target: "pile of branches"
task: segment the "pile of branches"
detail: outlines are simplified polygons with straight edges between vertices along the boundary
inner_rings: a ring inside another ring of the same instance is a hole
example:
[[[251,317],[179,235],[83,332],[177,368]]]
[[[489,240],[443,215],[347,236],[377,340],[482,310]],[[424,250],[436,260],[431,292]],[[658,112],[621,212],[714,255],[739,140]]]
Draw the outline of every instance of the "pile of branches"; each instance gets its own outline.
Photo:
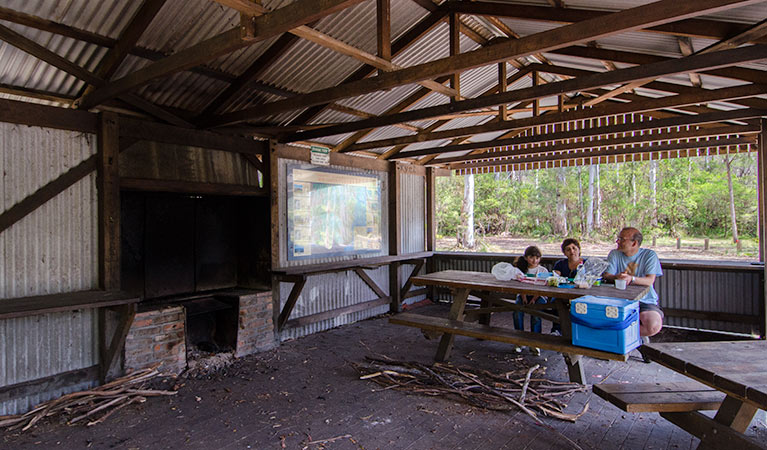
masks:
[[[363,379],[371,380],[388,389],[398,389],[430,396],[449,397],[477,407],[491,410],[504,411],[519,409],[532,417],[540,424],[538,414],[563,420],[574,422],[588,410],[588,404],[577,414],[564,413],[566,406],[563,400],[573,393],[586,391],[587,387],[576,383],[552,381],[541,377],[543,370],[539,365],[523,368],[501,374],[494,374],[489,371],[438,363],[428,366],[415,362],[406,362],[367,357],[365,363],[353,364]]]
[[[157,366],[137,371],[126,376],[89,390],[67,394],[40,404],[24,414],[5,416],[0,416],[0,428],[6,428],[12,430],[20,429],[24,431],[28,430],[43,418],[62,417],[68,424],[85,423],[90,427],[102,422],[117,411],[131,404],[145,402],[147,397],[174,395],[178,392],[173,391],[146,389],[146,385],[149,381],[158,376]]]

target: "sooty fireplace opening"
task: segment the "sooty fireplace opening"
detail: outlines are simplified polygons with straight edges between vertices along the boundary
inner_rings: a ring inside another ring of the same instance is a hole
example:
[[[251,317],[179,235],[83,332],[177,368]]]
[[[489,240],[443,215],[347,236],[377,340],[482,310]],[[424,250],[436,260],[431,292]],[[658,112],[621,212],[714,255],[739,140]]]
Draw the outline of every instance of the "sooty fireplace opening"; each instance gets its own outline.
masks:
[[[211,297],[187,301],[183,303],[186,313],[186,341],[188,353],[194,353],[196,349],[202,352],[212,353],[231,352],[236,348],[237,340],[238,318],[239,314],[238,303],[236,299]]]

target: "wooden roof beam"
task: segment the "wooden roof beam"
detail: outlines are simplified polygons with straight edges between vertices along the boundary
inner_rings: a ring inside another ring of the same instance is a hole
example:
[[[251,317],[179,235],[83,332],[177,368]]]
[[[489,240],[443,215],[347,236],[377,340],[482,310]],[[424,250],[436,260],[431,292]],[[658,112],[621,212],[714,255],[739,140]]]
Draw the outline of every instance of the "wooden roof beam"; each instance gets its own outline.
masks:
[[[363,0],[299,0],[269,14],[254,18],[237,27],[178,52],[96,90],[81,100],[80,108],[89,108],[125,92],[132,90],[156,78],[166,76],[201,64],[236,50],[321,18],[362,1]]]
[[[695,2],[680,2],[676,0],[661,0],[656,2],[550,30],[503,43],[387,73],[378,76],[317,91],[293,98],[273,102],[218,116],[208,126],[221,126],[314,105],[357,96],[454,73],[519,57],[585,42],[606,36],[679,20],[689,17],[755,3],[759,0],[699,0]]]
[[[572,152],[559,152],[552,154],[539,153],[521,156],[516,158],[449,164],[448,167],[453,170],[498,166],[543,161],[553,161],[569,159],[594,158],[604,156],[638,154],[642,153],[692,149],[700,149],[727,146],[754,145],[758,138],[754,135],[732,138],[722,138],[703,140],[676,140],[661,144],[637,146],[626,145],[598,150],[589,150],[583,149]],[[440,159],[434,159],[430,165],[438,165]]]
[[[500,122],[492,122],[485,124],[430,133],[386,139],[358,144],[347,150],[349,151],[363,150],[369,148],[381,148],[390,146],[473,135],[482,133],[517,129],[578,120],[582,120],[618,114],[639,113],[661,109],[674,108],[716,101],[722,101],[755,96],[767,93],[767,86],[761,85],[745,85],[715,90],[700,90],[695,92],[623,103],[612,102],[599,105],[591,108],[572,110],[562,113],[551,113],[535,117],[531,117]]]
[[[394,41],[391,46],[392,56],[396,56],[418,40],[443,20],[445,14],[438,11],[427,16],[404,34]],[[330,102],[325,102],[309,108],[292,121],[291,124],[306,124],[318,114],[330,105]],[[375,72],[375,68],[368,65],[364,65],[341,83],[347,83],[364,79]]]
[[[562,143],[560,150],[603,146],[601,142],[609,142],[605,145],[617,145],[616,143],[605,139],[594,139],[612,135],[619,135],[630,140],[618,143],[634,142],[650,142],[658,136],[672,136],[673,134],[659,132],[665,129],[693,126],[702,124],[760,117],[767,114],[766,110],[745,109],[704,114],[643,121],[566,131],[559,131],[542,135],[521,136],[505,139],[495,139],[490,141],[458,145],[451,145],[402,153],[398,157],[410,157],[480,149],[487,150],[503,147],[526,146],[528,150],[539,144],[549,144],[566,140],[577,140],[577,142]],[[751,133],[756,129],[753,125],[728,125],[693,131],[698,134],[683,136],[678,134],[675,136],[690,137],[712,136],[728,134]],[[460,161],[485,159],[513,155],[517,153],[488,152],[479,154],[438,159],[443,163]],[[674,139],[673,137],[655,140]]]
[[[767,46],[750,46],[702,55],[698,55],[627,68],[616,71],[597,73],[591,75],[529,88],[516,90],[485,97],[480,97],[453,103],[448,105],[441,105],[370,119],[288,135],[282,142],[310,139],[321,136],[326,136],[409,121],[426,119],[453,112],[470,110],[502,104],[552,96],[568,92],[575,92],[615,84],[629,83],[634,81],[651,79],[666,75],[707,69],[713,67],[720,67],[767,58]]]
[[[166,0],[144,0],[141,6],[121,34],[117,41],[115,46],[109,50],[100,63],[94,74],[104,80],[109,80],[130,52],[135,46],[140,37],[166,2]],[[79,97],[86,95],[93,91],[96,86],[90,84]]]
[[[693,47],[692,42],[690,38],[685,36],[679,36],[677,40],[680,50],[683,56],[689,56],[695,53]],[[690,81],[693,86],[698,88],[702,87],[702,81],[700,75],[692,72],[688,74]]]
[[[602,11],[568,8],[553,8],[541,6],[510,4],[495,2],[473,2],[462,1],[458,2],[446,2],[445,7],[448,11],[484,16],[493,16],[517,19],[568,24],[604,17],[613,13],[609,11]],[[685,18],[673,22],[646,27],[638,31],[721,40],[741,33],[752,27],[748,25],[717,20]],[[761,36],[751,42],[761,44],[767,44],[767,39]]]
[[[89,84],[96,86],[103,86],[105,81],[89,71],[27,38],[4,26],[0,25],[0,39],[21,50]],[[160,119],[175,125],[188,128],[193,126],[179,117],[133,94],[123,94],[120,99]]]

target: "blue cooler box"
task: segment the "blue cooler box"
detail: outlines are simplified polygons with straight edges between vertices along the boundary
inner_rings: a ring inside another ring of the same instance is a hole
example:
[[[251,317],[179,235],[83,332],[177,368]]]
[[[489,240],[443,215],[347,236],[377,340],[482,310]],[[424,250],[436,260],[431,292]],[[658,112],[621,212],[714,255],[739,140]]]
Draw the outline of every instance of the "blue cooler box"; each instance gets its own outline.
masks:
[[[581,346],[621,354],[627,353],[641,345],[641,341],[639,333],[639,301],[634,301],[614,298],[590,296],[584,296],[571,300],[570,312],[572,327],[572,345]]]

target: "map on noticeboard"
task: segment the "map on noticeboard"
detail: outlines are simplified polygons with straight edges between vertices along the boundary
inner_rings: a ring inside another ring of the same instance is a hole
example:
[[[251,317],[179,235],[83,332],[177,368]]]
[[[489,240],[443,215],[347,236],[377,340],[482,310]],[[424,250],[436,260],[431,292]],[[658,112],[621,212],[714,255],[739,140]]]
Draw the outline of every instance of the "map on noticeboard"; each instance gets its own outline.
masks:
[[[287,180],[288,190],[287,208],[288,242],[288,260],[305,259],[380,252],[382,248],[381,217],[381,180],[375,176],[304,164],[290,164],[288,168]]]

